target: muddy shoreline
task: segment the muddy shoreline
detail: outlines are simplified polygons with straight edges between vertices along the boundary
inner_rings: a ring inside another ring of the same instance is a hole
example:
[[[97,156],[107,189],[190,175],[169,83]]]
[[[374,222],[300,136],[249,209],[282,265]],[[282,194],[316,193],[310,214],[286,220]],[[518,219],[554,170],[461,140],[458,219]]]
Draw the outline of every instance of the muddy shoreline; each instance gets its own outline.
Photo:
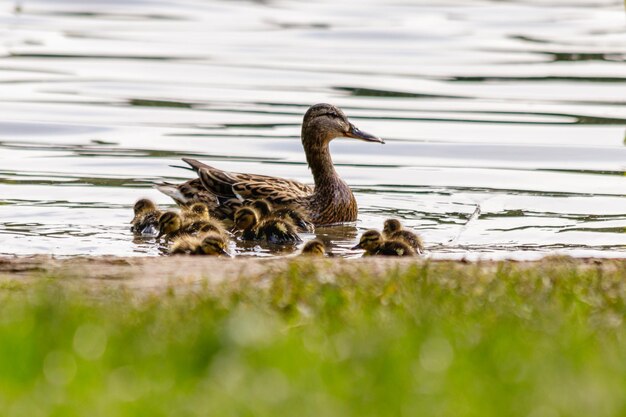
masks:
[[[115,287],[144,290],[157,290],[177,286],[204,284],[217,284],[228,281],[270,279],[278,274],[297,268],[315,268],[321,276],[332,278],[340,274],[381,276],[394,270],[402,271],[412,266],[429,264],[457,269],[465,269],[474,273],[478,270],[483,273],[492,274],[503,267],[520,269],[554,267],[563,267],[576,269],[599,268],[605,271],[626,270],[626,259],[573,258],[565,257],[547,257],[538,261],[484,261],[470,262],[441,260],[377,258],[345,259],[338,258],[312,259],[289,257],[267,259],[251,258],[228,259],[184,256],[170,257],[84,257],[58,258],[44,255],[26,256],[0,256],[0,282],[17,281],[25,283],[45,279],[61,279],[76,283],[92,283],[96,286]]]

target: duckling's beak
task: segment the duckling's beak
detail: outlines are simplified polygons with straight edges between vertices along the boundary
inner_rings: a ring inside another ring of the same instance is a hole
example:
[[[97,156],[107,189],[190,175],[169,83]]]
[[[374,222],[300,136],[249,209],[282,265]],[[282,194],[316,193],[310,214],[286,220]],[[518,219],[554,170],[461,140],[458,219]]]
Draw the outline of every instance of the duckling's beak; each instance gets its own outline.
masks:
[[[351,248],[351,250],[363,249],[362,248],[360,243]]]
[[[360,130],[355,126],[351,122],[350,124],[349,131],[345,135],[345,137],[353,138],[371,142],[377,142],[383,144],[385,143],[383,139],[368,133]]]
[[[219,255],[222,255],[227,257],[232,258],[233,256],[225,250],[221,248],[220,249],[218,252]]]

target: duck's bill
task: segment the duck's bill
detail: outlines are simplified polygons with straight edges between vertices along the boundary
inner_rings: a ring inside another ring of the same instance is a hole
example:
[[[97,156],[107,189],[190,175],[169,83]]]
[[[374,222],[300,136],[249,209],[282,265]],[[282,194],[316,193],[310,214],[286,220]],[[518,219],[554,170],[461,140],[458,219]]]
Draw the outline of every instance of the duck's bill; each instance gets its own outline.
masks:
[[[385,143],[383,139],[366,132],[362,131],[352,124],[350,124],[350,129],[345,135],[346,137],[353,138],[365,141],[371,142],[375,142],[383,144]]]
[[[353,250],[362,249],[361,245],[359,244],[361,243],[358,244],[351,248],[351,250]]]

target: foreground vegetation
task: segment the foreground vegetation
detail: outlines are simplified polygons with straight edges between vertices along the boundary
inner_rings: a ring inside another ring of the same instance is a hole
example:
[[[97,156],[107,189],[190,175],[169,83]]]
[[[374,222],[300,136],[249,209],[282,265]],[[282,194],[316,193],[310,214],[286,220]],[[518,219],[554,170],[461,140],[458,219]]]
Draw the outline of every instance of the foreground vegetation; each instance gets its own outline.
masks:
[[[521,416],[528,417],[626,415],[626,263],[616,261],[595,265],[556,260],[535,265],[430,263],[388,269],[380,275],[356,267],[351,274],[304,262],[287,262],[270,276],[191,286],[171,286],[165,291],[149,292],[126,289],[122,286],[98,286],[73,278],[47,273],[33,280],[7,279],[0,281],[0,408],[3,416],[333,416]]]

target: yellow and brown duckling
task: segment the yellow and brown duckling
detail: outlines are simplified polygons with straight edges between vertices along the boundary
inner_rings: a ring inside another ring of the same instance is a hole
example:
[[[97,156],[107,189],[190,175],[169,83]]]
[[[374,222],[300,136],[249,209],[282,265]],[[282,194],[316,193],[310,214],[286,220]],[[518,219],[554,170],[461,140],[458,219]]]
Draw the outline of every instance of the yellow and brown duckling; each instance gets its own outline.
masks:
[[[187,233],[183,229],[183,218],[176,212],[171,211],[167,211],[160,216],[158,222],[158,233],[157,238],[165,237],[169,239],[174,239],[181,235]]]
[[[158,220],[162,213],[154,202],[148,199],[140,199],[135,204],[133,208],[134,212],[134,217],[131,221],[131,232],[143,235],[156,235],[158,231]]]
[[[219,234],[210,232],[200,237],[188,235],[181,235],[174,239],[169,253],[173,255],[177,254],[196,255],[225,256],[231,257],[227,251],[228,245],[228,240],[223,236]]]
[[[272,206],[267,200],[263,199],[258,199],[256,200],[247,200],[243,202],[243,207],[250,207],[255,209],[260,219],[266,218],[271,215],[272,210]]]
[[[404,242],[413,248],[417,254],[422,254],[424,251],[424,247],[423,242],[419,235],[409,230],[403,228],[402,224],[396,219],[389,219],[384,222],[383,235],[387,240],[399,240]]]
[[[232,257],[228,252],[228,240],[222,235],[215,233],[207,233],[203,238],[195,253],[195,254],[200,255],[219,256],[223,256]]]
[[[169,251],[170,255],[181,254],[186,254],[188,255],[196,253],[202,241],[200,237],[188,235],[189,234],[182,234],[172,240],[172,245]]]
[[[301,256],[320,257],[324,257],[326,254],[326,248],[323,242],[317,239],[314,239],[307,242],[303,247],[301,251]]]
[[[400,240],[385,240],[382,234],[376,230],[368,230],[362,235],[358,244],[352,248],[353,250],[358,249],[365,249],[365,256],[373,256],[377,255],[388,256],[415,256],[416,253],[411,246]]]
[[[209,208],[206,204],[200,202],[192,204],[187,210],[182,212],[183,220],[183,228],[189,233],[198,233],[200,234],[209,232],[213,232],[227,237],[228,233],[225,228],[222,222],[214,218],[210,215]]]
[[[315,228],[304,211],[296,207],[280,207],[274,210],[271,204],[266,199],[259,199],[257,200],[248,200],[243,203],[244,206],[252,207],[257,210],[260,219],[272,217],[278,218],[293,223],[300,232],[305,232],[312,233]]]
[[[201,202],[196,202],[186,207],[181,212],[185,221],[188,222],[199,220],[210,220],[211,218],[209,211],[209,207],[205,203]]]
[[[197,220],[187,221],[178,213],[171,211],[169,211],[162,214],[159,219],[158,226],[159,234],[158,232],[157,238],[165,237],[170,240],[184,234],[193,235],[199,235],[210,232],[213,232],[227,237],[228,233],[224,228],[224,226],[217,220],[210,218],[207,220]]]
[[[272,215],[278,218],[290,221],[297,227],[298,231],[306,233],[313,233],[314,229],[314,225],[309,219],[306,213],[302,209],[295,207],[282,207],[272,212]]]
[[[295,226],[289,221],[272,217],[261,219],[257,210],[251,207],[242,207],[235,213],[234,224],[234,230],[240,231],[242,240],[257,241],[266,241],[272,244],[279,244],[283,245],[300,243],[302,241],[298,235]]]
[[[197,178],[178,185],[162,184],[156,187],[180,204],[201,196],[208,199],[213,195],[217,206],[215,210],[220,211],[226,202],[236,198],[253,200],[265,199],[275,207],[293,207],[303,211],[314,225],[323,225],[356,221],[358,213],[357,202],[350,188],[339,176],[334,167],[330,152],[329,145],[332,140],[342,137],[358,139],[369,142],[384,143],[382,139],[362,131],[353,125],[341,109],[330,104],[321,103],[311,106],[304,115],[301,132],[301,138],[307,162],[312,173],[314,185],[307,185],[293,180],[262,175],[228,172],[209,166],[194,159],[182,158],[198,174]]]

